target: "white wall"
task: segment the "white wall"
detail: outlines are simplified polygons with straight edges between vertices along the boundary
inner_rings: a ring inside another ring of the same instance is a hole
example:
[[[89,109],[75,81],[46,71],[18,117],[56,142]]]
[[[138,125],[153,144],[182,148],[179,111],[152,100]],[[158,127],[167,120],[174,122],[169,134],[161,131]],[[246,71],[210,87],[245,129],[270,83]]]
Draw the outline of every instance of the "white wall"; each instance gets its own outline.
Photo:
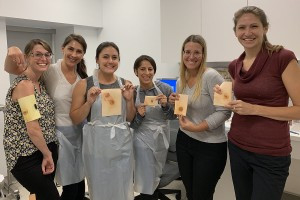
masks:
[[[84,0],[86,1],[78,0],[54,0],[48,1],[32,0],[28,1],[20,0],[0,0],[0,16],[14,18],[43,21],[48,22],[54,22],[68,24],[81,25],[95,27],[102,27],[102,15],[101,11],[102,5],[102,0]]]
[[[299,61],[300,57],[300,28],[299,24],[300,20],[300,11],[299,13],[300,5],[300,1],[294,0],[263,0],[265,1],[257,0],[249,0],[249,5],[254,5],[259,7],[263,9],[268,17],[270,26],[268,33],[267,32],[268,40],[273,44],[279,44],[293,51],[296,55]]]
[[[247,5],[245,0],[228,0],[224,1],[214,0],[202,0],[202,35],[205,39],[207,43],[207,47],[208,51],[207,61],[213,62],[222,61],[230,61],[236,58],[243,50],[241,46],[236,39],[233,30],[233,22],[232,20],[234,12],[240,8]]]
[[[186,1],[178,0],[161,0],[161,48],[162,62],[167,63],[175,63],[180,61],[180,50],[183,42],[189,35],[194,34],[201,34],[201,30],[202,12],[201,13],[202,5],[201,7],[202,1],[200,0],[184,0]]]
[[[1,70],[0,77],[1,82],[0,97],[0,104],[4,104],[5,102],[5,96],[10,84],[9,78],[9,74],[4,72],[3,71],[3,65],[5,57],[7,53],[7,48],[6,26],[5,21],[4,19],[0,17],[0,39],[1,43],[0,54],[0,61],[1,65],[0,70]],[[6,175],[6,166],[3,161],[5,161],[5,159],[3,147],[3,134],[4,130],[3,121],[4,121],[3,116],[3,112],[1,112],[0,115],[0,164],[0,174],[2,174]]]
[[[111,41],[116,43],[120,49],[121,63],[117,73],[118,75],[130,80],[134,83],[138,83],[138,80],[133,71],[133,64],[136,58],[142,54],[146,54],[154,58],[158,65],[161,61],[160,16],[160,0],[128,0],[124,1],[114,0],[103,0],[103,29],[100,35],[100,42],[107,41]]]
[[[162,62],[177,62],[181,59],[179,55],[182,42],[189,34],[202,34],[206,41],[208,46],[208,56],[207,61],[213,62],[220,61],[230,61],[239,56],[243,49],[234,36],[233,27],[233,16],[235,11],[247,5],[247,0],[228,0],[224,1],[216,0],[189,0],[185,1],[177,0],[162,0],[161,5],[162,29],[161,27],[162,43]],[[279,0],[248,0],[248,4],[257,6],[263,9],[267,14],[270,24],[270,28],[267,35],[271,44],[280,44],[293,51],[299,59],[300,57],[300,26],[298,25],[300,20],[300,1],[292,0],[287,0],[283,1]]]

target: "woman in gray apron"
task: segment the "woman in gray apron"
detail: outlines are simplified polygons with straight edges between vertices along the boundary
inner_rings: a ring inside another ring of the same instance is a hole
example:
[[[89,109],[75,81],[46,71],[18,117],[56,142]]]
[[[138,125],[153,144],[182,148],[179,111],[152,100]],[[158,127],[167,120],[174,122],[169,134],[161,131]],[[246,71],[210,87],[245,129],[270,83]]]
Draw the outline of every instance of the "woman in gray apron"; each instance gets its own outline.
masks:
[[[84,125],[83,132],[83,154],[84,166],[88,183],[89,193],[92,200],[133,200],[133,156],[132,135],[126,121],[131,121],[134,117],[136,111],[134,106],[133,95],[133,86],[129,82],[114,75],[114,73],[117,69],[119,64],[119,51],[117,46],[111,42],[105,42],[98,45],[96,57],[99,68],[95,70],[93,76],[79,82],[74,89],[72,106],[70,115],[74,123],[79,123],[87,118],[88,123]],[[102,116],[101,89],[122,88],[122,108],[121,115],[107,116]]]
[[[136,197],[136,199],[153,194],[159,183],[163,168],[165,164],[169,145],[170,135],[169,124],[168,120],[176,118],[172,107],[167,102],[167,98],[172,92],[172,88],[168,85],[158,81],[153,83],[153,77],[156,71],[156,62],[149,56],[143,55],[136,59],[134,66],[134,70],[139,79],[140,83],[136,90],[136,99],[135,104],[138,109],[138,111],[134,120],[131,124],[131,126],[134,130],[134,148],[136,163],[135,161],[134,184],[134,188],[135,192],[142,193],[140,196]],[[144,104],[145,96],[156,96],[159,103],[155,106],[145,106]]]

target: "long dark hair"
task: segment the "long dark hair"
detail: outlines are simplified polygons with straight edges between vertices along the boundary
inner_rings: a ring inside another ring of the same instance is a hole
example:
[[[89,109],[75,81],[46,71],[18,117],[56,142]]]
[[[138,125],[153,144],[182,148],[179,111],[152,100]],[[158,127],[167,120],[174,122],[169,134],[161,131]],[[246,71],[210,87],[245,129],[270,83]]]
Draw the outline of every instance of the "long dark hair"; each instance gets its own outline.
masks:
[[[62,47],[66,47],[71,41],[76,41],[81,44],[81,45],[83,48],[84,54],[86,53],[87,45],[87,44],[84,38],[80,35],[74,34],[70,34],[70,35],[66,37],[62,45]],[[83,79],[87,77],[88,77],[87,72],[87,70],[84,59],[82,58],[80,62],[77,64],[77,68],[76,70],[80,77]]]

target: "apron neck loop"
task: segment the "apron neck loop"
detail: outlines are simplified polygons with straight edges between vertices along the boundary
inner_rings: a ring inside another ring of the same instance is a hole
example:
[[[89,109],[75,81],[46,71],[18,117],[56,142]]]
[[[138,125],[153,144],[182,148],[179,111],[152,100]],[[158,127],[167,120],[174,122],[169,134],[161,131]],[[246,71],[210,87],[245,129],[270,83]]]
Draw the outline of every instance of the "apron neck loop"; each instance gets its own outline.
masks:
[[[100,88],[99,77],[98,78],[99,69],[95,69],[93,73],[93,80],[94,86],[95,86]],[[121,78],[115,75],[116,78],[121,89],[122,85],[123,86]]]

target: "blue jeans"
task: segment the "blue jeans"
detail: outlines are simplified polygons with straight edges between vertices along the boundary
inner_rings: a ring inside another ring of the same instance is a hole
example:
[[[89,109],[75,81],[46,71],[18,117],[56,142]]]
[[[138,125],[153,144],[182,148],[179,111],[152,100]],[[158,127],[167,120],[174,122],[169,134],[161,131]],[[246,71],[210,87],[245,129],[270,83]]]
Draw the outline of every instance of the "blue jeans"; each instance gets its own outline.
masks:
[[[183,183],[185,187],[188,199],[191,200],[212,200],[216,185],[222,174],[224,170],[226,164],[227,156],[227,142],[219,143],[207,143],[196,140],[190,137],[183,132],[179,128],[176,144],[176,150],[179,169]]]
[[[258,154],[244,150],[235,145],[229,141],[228,144],[230,158],[231,168],[232,177],[236,196],[236,200],[264,200],[268,199],[273,200],[280,200],[283,192],[286,180],[289,174],[289,168],[291,161],[291,156],[271,156]]]

